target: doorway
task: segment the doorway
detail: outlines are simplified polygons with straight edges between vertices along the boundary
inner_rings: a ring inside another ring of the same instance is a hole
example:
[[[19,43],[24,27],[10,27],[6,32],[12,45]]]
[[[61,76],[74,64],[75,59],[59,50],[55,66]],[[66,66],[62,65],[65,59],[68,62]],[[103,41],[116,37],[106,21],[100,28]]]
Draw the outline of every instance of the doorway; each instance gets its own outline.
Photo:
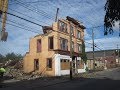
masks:
[[[34,70],[39,70],[39,59],[34,59]]]

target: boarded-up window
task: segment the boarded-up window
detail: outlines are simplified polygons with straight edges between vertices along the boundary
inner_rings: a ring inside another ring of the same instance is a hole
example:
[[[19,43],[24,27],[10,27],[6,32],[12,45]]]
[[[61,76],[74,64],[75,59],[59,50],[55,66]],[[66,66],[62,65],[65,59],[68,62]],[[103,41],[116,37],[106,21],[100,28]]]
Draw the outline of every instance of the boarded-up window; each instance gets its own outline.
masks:
[[[84,62],[81,60],[77,60],[77,68],[79,69],[83,69],[84,67]]]
[[[54,36],[48,38],[48,48],[50,49],[54,49],[54,44],[53,37]]]
[[[65,59],[61,59],[61,70],[69,70],[70,68],[70,64],[69,60]]]
[[[41,39],[38,39],[37,42],[37,52],[41,52]]]
[[[47,70],[52,70],[52,58],[47,58]]]

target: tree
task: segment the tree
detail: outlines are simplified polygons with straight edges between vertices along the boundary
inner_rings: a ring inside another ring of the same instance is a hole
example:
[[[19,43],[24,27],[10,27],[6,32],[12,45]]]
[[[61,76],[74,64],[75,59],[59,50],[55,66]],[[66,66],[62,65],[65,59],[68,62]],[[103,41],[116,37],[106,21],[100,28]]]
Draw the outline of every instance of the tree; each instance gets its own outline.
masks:
[[[16,54],[12,52],[13,53],[9,53],[4,56],[1,54],[0,55],[0,63],[4,63],[9,60],[11,60],[15,62],[19,62],[18,61],[23,59],[23,56],[20,54]]]
[[[120,35],[120,0],[107,0],[106,4],[105,5],[105,9],[106,13],[104,19],[104,35],[107,35],[108,33],[113,34],[113,27],[115,26],[115,22],[117,22],[118,20],[119,24],[119,37]]]
[[[6,58],[4,56],[0,54],[0,63],[4,62],[4,58]]]
[[[21,60],[22,59],[22,55],[20,54],[16,54],[12,52],[13,53],[8,53],[5,58],[5,60],[10,60],[8,59],[13,60]]]
[[[87,58],[85,50],[85,44],[86,43],[82,42],[82,56],[81,57],[82,59],[85,63],[86,65],[87,59]]]

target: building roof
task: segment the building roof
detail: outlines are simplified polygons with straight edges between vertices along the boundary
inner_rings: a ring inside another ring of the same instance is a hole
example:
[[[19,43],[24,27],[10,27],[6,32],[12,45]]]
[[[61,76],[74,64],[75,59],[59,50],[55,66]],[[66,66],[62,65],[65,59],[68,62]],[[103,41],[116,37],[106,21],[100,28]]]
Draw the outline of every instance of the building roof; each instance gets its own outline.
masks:
[[[67,16],[66,18],[69,22],[70,21],[76,25],[78,25],[80,28],[85,29],[85,26],[81,25],[78,20],[75,19],[71,17]]]
[[[100,57],[105,57],[103,56],[107,57],[110,56],[114,56],[115,54],[116,49],[112,49],[114,50],[107,50],[97,51],[96,50],[94,54],[95,58]],[[86,52],[87,58],[89,59],[93,59],[93,52],[91,50],[90,52]]]

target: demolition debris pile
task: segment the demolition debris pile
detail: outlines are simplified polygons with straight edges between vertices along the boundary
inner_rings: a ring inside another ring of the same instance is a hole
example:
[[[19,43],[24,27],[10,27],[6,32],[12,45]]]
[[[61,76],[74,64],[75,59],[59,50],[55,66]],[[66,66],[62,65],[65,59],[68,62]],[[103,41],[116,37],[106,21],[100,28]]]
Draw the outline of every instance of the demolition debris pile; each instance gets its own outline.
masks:
[[[21,60],[17,61],[19,60],[10,60],[1,65],[4,66],[6,69],[6,73],[4,75],[5,77],[9,77],[16,80],[28,80],[35,79],[41,77],[41,75],[35,72],[32,72],[27,74],[23,72],[23,61]]]

